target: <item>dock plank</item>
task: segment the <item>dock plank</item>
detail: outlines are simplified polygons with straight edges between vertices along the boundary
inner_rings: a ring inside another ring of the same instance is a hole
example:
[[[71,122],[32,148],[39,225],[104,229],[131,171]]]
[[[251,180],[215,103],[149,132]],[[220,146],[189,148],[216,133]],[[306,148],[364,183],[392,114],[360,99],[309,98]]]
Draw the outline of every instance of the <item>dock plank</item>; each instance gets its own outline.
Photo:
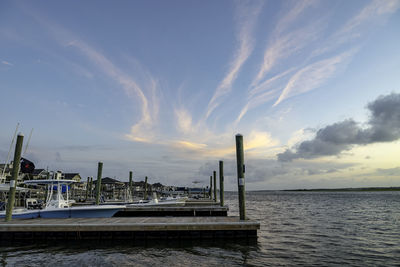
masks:
[[[165,216],[175,216],[173,217],[182,216],[188,217],[193,216],[227,216],[229,208],[227,206],[205,205],[196,205],[192,206],[133,206],[129,206],[115,214],[114,217],[142,217]]]
[[[14,220],[10,222],[0,222],[0,244],[8,244],[14,242],[36,242],[42,240],[118,240],[122,239],[126,240],[159,239],[175,240],[188,239],[230,239],[257,238],[257,229],[260,229],[260,223],[249,220],[241,221],[239,217],[217,216],[211,217],[123,217],[101,218],[92,218],[42,219],[44,218],[21,220]]]
[[[10,222],[0,222],[0,232],[32,232],[77,231],[131,231],[195,231],[238,230],[256,230],[260,228],[260,224],[253,221],[241,221],[236,217],[148,217],[121,217],[119,218],[76,219],[75,218],[59,219],[42,219],[14,220]]]

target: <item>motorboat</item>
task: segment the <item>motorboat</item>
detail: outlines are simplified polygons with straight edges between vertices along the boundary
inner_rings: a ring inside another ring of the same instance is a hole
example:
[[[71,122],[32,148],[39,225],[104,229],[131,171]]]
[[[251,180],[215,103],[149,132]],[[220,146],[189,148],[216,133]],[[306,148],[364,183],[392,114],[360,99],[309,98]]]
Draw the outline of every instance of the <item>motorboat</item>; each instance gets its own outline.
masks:
[[[38,218],[39,216],[39,210],[29,210],[25,208],[15,208],[17,209],[13,209],[12,215],[12,219],[31,219]],[[4,211],[0,211],[0,218],[5,218],[6,216],[6,210],[2,210]]]
[[[146,200],[140,200],[126,206],[128,207],[132,207],[151,206],[184,206],[187,199],[187,197],[164,197],[159,199],[156,197],[152,198],[154,199]]]
[[[58,179],[51,179],[47,180],[35,180],[25,181],[25,184],[30,185],[48,185],[48,193],[45,206],[43,209],[39,210],[39,216],[37,217],[44,218],[102,218],[111,217],[117,212],[125,207],[125,205],[99,205],[77,206],[71,206],[71,202],[69,198],[68,185],[69,185],[77,181],[74,180]],[[66,191],[66,199],[64,199],[61,188],[65,185]]]
[[[13,209],[12,218],[15,219],[31,219],[39,217],[39,210],[34,210],[26,208],[15,208]],[[5,218],[6,216],[6,203],[2,202],[0,204],[0,218]],[[0,191],[3,192],[8,192],[10,188],[10,184],[1,184],[0,187]],[[29,189],[17,186],[16,189],[17,192],[25,192],[29,191]]]

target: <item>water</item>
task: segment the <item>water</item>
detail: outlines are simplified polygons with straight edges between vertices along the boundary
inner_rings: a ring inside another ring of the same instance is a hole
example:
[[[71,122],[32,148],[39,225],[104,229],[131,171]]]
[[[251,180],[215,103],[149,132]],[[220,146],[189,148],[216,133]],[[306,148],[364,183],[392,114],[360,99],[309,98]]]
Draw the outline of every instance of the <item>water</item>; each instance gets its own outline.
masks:
[[[206,242],[194,241],[182,243],[170,242],[148,242],[140,244],[122,243],[42,244],[0,248],[0,261],[3,266],[145,266],[239,266],[243,265],[254,266],[304,265],[309,266],[400,266],[400,192],[251,192],[246,195],[247,216],[262,223],[257,241],[253,242]],[[226,194],[226,201],[230,208],[230,215],[238,215],[237,194]]]

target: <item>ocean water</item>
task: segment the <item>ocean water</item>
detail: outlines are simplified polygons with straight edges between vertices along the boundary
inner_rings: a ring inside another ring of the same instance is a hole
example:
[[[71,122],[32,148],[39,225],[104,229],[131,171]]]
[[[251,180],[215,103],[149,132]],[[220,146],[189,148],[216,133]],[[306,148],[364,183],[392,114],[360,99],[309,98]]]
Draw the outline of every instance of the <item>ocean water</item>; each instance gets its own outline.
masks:
[[[247,216],[262,223],[258,235],[258,239],[254,241],[197,241],[183,242],[103,243],[69,243],[41,244],[0,247],[0,263],[4,266],[169,266],[337,266],[400,266],[400,192],[285,192],[268,191],[264,192],[248,192],[246,196]],[[230,208],[229,215],[238,216],[237,193],[226,193],[226,202]]]

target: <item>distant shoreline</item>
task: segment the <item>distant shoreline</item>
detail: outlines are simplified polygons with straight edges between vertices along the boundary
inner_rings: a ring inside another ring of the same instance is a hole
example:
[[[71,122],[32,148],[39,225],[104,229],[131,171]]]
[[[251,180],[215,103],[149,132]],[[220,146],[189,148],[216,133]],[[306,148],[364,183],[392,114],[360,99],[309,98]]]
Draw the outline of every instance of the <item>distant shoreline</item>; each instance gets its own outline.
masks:
[[[365,188],[346,188],[326,189],[298,189],[282,190],[279,191],[293,191],[298,192],[307,191],[326,192],[351,192],[370,191],[400,191],[400,187],[367,187]]]

